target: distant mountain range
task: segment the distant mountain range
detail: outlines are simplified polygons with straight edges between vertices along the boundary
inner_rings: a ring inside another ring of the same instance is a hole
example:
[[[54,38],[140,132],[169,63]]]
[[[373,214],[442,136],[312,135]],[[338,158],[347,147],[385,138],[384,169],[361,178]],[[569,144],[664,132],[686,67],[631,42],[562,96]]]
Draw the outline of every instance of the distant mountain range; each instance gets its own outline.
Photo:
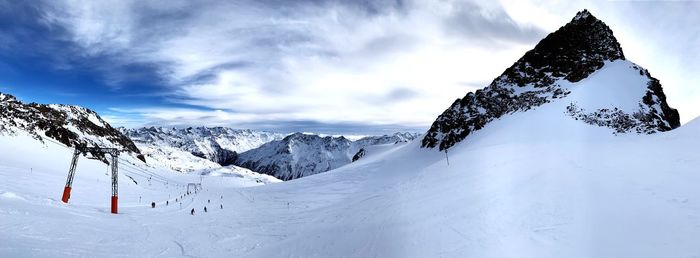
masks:
[[[215,168],[217,164],[222,166],[235,165],[277,177],[284,180],[289,180],[330,170],[352,162],[352,157],[364,147],[373,145],[406,142],[414,139],[419,135],[412,133],[396,133],[392,135],[370,136],[353,141],[341,136],[337,137],[329,136],[322,137],[314,134],[296,133],[288,135],[263,131],[234,129],[221,127],[172,128],[154,127],[132,129],[119,128],[119,130],[134,141],[149,159],[178,171],[184,172],[207,168]],[[206,162],[197,158],[207,159]]]
[[[392,135],[374,136],[365,137],[355,141],[350,140],[342,136],[338,137],[327,136],[323,137],[317,135],[296,133],[287,136],[281,140],[277,140],[266,143],[258,148],[241,153],[235,161],[236,165],[250,169],[254,171],[271,175],[283,180],[290,180],[331,170],[352,162],[354,156],[360,152],[364,153],[364,148],[372,145],[405,143],[417,138],[419,134],[409,133],[396,133]]]
[[[175,148],[198,157],[205,159],[224,166],[233,164],[236,158],[237,154],[260,146],[265,143],[275,140],[284,138],[284,134],[261,131],[234,129],[223,127],[197,127],[181,128],[145,127],[133,129],[119,128],[122,133],[138,144],[139,148],[153,150],[148,155],[155,155],[154,151],[158,151]]]
[[[91,146],[114,147],[125,150],[152,166],[166,167],[180,172],[207,171],[224,166],[241,166],[286,180],[327,171],[352,162],[352,157],[364,147],[372,145],[406,142],[416,138],[418,134],[406,133],[397,133],[393,135],[371,136],[352,141],[342,136],[336,137],[297,133],[289,135],[264,131],[235,129],[223,127],[198,127],[180,128],[148,127],[132,129],[114,128],[93,111],[79,106],[51,104],[23,103],[11,95],[0,93],[0,134],[26,133],[39,141],[49,141],[61,143],[69,147],[80,146]],[[95,153],[91,155],[108,162],[102,154]]]

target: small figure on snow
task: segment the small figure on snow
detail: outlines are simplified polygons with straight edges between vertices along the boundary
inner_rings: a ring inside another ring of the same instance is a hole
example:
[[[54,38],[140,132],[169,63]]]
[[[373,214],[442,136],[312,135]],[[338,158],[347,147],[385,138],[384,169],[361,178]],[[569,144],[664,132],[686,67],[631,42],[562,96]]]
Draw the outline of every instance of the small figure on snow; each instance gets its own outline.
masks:
[[[207,209],[205,205],[204,210],[204,212],[207,212]]]
[[[192,207],[191,214],[192,215],[194,215],[195,211],[194,207],[193,209]]]
[[[151,205],[152,208],[155,208],[156,205],[155,202],[152,202]]]
[[[169,204],[169,201],[166,200],[166,206],[170,205]]]
[[[220,209],[223,209],[223,204],[221,204],[220,207]]]

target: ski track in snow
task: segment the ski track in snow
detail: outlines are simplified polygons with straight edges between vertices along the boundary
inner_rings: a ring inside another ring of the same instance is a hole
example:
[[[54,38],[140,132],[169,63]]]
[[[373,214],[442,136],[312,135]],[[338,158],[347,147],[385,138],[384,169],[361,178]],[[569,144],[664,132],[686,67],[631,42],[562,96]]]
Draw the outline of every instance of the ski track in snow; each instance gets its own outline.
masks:
[[[288,182],[243,189],[235,183],[238,177],[205,176],[202,190],[181,200],[182,208],[171,198],[168,207],[163,203],[173,191],[157,184],[137,186],[122,178],[119,215],[108,214],[108,179],[102,172],[89,174],[90,167],[101,168],[103,164],[89,160],[76,174],[74,191],[70,204],[62,204],[56,198],[61,192],[70,152],[55,160],[55,169],[34,169],[33,174],[17,174],[28,164],[21,161],[0,167],[1,184],[0,197],[0,229],[11,234],[0,234],[2,256],[183,256],[250,256],[255,257],[288,256],[318,257],[341,256],[376,257],[415,257],[436,256],[459,257],[565,256],[572,257],[630,255],[635,257],[672,252],[685,256],[699,253],[692,240],[700,235],[700,207],[697,203],[694,170],[700,163],[692,153],[668,153],[645,152],[648,148],[668,150],[667,143],[682,149],[693,148],[698,142],[676,137],[674,132],[649,136],[613,136],[606,132],[589,141],[584,149],[576,142],[505,144],[487,134],[475,134],[472,143],[458,146],[450,152],[451,165],[447,167],[443,153],[418,148],[416,143],[400,146],[331,172]],[[180,182],[199,181],[199,175],[175,174]],[[620,246],[622,236],[629,237],[634,246]],[[484,130],[496,130],[508,121],[504,119]],[[622,151],[628,152],[617,160],[609,158]],[[148,207],[151,200],[158,202],[155,210]],[[197,209],[194,217],[188,213],[191,208]],[[142,203],[138,203],[138,195],[144,196]],[[202,210],[205,204],[209,210],[206,214]],[[40,183],[37,189],[29,183]]]

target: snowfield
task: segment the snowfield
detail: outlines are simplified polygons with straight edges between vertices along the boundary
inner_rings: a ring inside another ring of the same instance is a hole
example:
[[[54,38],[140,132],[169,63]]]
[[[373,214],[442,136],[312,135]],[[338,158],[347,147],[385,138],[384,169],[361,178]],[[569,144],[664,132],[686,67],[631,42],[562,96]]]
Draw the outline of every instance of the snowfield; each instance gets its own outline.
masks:
[[[633,95],[636,100],[646,88],[624,74],[631,63],[620,61],[609,64],[578,84],[567,86],[572,94],[525,112],[516,112],[491,122],[445,152],[421,148],[419,139],[410,143],[372,146],[361,160],[328,172],[285,182],[236,167],[206,168],[189,174],[148,167],[127,156],[120,165],[119,214],[109,214],[110,187],[106,164],[82,158],[78,165],[70,204],[59,201],[70,162],[71,150],[51,143],[44,145],[26,135],[0,136],[0,257],[129,256],[196,257],[700,257],[700,153],[700,119],[696,119],[675,130],[650,135],[629,133],[614,135],[612,129],[587,124],[568,115],[565,108],[573,101],[588,109],[608,108]],[[203,189],[182,199],[186,183],[197,183],[201,180]],[[597,98],[594,85],[610,85],[605,98]],[[141,169],[158,176],[149,181]],[[636,107],[632,103],[621,108],[628,112]]]

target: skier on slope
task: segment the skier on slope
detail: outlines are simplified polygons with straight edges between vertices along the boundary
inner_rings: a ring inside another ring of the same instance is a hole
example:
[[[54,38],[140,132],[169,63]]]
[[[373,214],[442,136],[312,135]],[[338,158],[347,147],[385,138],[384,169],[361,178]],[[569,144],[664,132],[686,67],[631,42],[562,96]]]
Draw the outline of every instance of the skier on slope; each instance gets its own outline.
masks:
[[[205,205],[204,210],[204,212],[207,212],[207,209]]]
[[[192,215],[194,215],[195,211],[194,207],[193,209],[192,207],[191,214]]]

